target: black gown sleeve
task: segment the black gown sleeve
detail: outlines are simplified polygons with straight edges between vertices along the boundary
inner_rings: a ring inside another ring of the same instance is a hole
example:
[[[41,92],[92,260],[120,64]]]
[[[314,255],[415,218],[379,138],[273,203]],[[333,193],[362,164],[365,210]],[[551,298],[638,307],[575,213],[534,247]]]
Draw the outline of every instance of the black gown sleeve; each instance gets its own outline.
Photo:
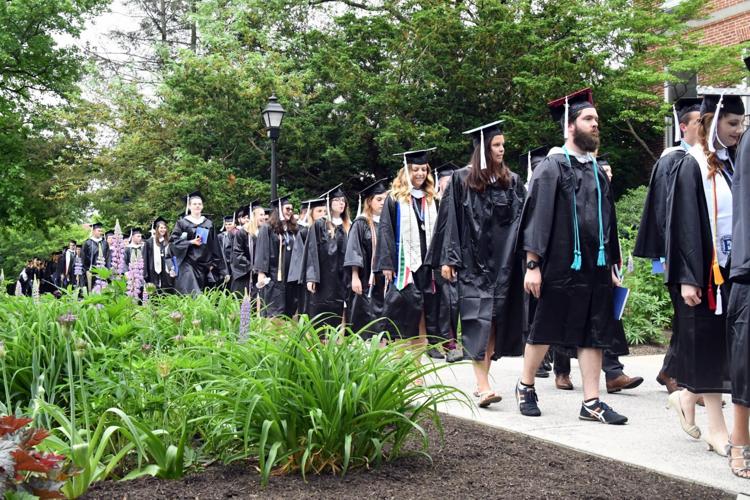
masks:
[[[745,133],[737,147],[734,176],[732,181],[733,201],[733,230],[730,277],[734,280],[744,283],[750,282],[750,134]]]
[[[365,267],[365,252],[363,246],[363,242],[365,233],[365,229],[367,225],[367,220],[363,218],[355,220],[349,232],[344,261],[344,267],[348,268],[355,267],[361,272]]]
[[[396,204],[390,194],[386,198],[378,229],[377,245],[375,254],[374,271],[381,272],[384,270],[390,270],[394,271],[397,269],[395,261],[396,255],[396,236],[395,232],[396,216]]]
[[[248,232],[242,227],[236,234],[233,240],[231,251],[231,274],[234,279],[238,279],[252,272],[252,247],[250,243],[252,240]]]
[[[142,251],[143,264],[143,277],[145,282],[150,283],[152,282],[151,271],[154,267],[153,260],[154,259],[153,252],[153,237],[145,240]]]
[[[666,223],[667,198],[670,185],[669,180],[676,165],[684,154],[674,152],[659,159],[653,169],[635,244],[633,255],[645,258],[658,259],[665,257]]]
[[[254,271],[268,275],[270,271],[271,252],[270,248],[271,244],[271,231],[269,227],[264,225],[260,228],[256,242],[255,255],[253,266]]]
[[[704,257],[703,239],[701,224],[703,210],[707,213],[699,165],[692,156],[686,155],[675,168],[672,187],[667,201],[666,280],[668,284],[686,284],[704,288],[709,272]]]
[[[325,219],[318,219],[309,230],[305,243],[303,260],[305,263],[305,283],[309,282],[320,283],[321,276],[320,259],[318,248],[320,237],[320,232],[326,230],[326,223]]]
[[[292,283],[304,283],[305,269],[306,265],[304,259],[306,236],[310,230],[302,232],[305,228],[301,228],[294,236],[294,242],[290,260],[287,282]]]
[[[215,229],[212,224],[208,224],[209,228],[209,241],[206,243],[209,247],[210,251],[209,255],[210,261],[210,265],[213,269],[213,274],[221,279],[228,274],[229,270],[227,269],[227,265],[225,261],[225,254],[219,243]]]
[[[559,188],[560,174],[559,166],[555,157],[547,157],[538,165],[533,174],[522,215],[522,219],[519,234],[519,248],[525,252],[531,252],[544,259],[548,252],[556,206],[557,192]]]

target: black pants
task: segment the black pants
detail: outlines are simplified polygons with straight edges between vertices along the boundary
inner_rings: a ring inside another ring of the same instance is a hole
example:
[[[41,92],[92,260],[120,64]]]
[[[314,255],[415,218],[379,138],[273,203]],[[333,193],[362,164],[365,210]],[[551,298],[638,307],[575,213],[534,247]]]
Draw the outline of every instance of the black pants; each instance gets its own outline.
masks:
[[[618,356],[605,351],[603,355],[602,370],[604,371],[606,380],[613,380],[623,374],[624,366],[619,360]],[[555,375],[569,375],[571,371],[570,358],[558,352],[554,352],[553,356],[554,364],[554,371]]]

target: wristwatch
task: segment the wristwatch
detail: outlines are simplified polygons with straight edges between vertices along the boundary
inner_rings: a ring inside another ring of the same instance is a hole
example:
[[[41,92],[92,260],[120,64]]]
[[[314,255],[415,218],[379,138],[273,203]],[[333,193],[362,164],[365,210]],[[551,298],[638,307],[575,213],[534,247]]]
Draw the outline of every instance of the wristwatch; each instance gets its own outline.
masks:
[[[527,269],[531,270],[535,269],[539,267],[539,262],[534,260],[529,260],[526,265]]]

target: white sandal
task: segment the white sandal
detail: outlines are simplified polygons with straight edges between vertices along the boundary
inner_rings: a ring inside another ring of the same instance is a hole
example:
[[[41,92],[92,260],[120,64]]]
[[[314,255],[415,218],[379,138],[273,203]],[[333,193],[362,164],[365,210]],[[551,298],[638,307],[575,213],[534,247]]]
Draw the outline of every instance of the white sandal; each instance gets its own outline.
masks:
[[[694,439],[700,439],[701,435],[701,432],[698,426],[694,424],[689,424],[682,409],[680,399],[680,395],[682,391],[676,391],[668,396],[668,406],[672,407],[677,412],[680,422],[680,424],[684,432]]]

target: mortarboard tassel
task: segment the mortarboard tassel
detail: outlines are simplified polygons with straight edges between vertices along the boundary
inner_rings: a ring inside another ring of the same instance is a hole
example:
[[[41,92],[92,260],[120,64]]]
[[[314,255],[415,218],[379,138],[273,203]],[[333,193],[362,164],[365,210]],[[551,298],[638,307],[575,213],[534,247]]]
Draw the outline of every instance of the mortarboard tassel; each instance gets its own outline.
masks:
[[[715,315],[722,315],[723,313],[723,304],[720,285],[719,287],[717,284],[716,291],[716,302]]]
[[[721,143],[720,139],[718,139],[717,132],[720,111],[723,103],[724,94],[722,93],[717,104],[710,128],[709,135],[708,146],[710,153],[716,153],[716,148],[714,143],[717,139]]]
[[[190,194],[186,195],[186,200],[185,215],[187,216],[189,212]]]
[[[486,170],[487,167],[486,162],[485,143],[484,138],[484,134],[483,130],[479,130],[480,136],[480,149],[481,153],[480,162],[481,170]]]
[[[682,139],[680,127],[678,114],[674,103],[672,107],[673,112],[674,130],[674,142],[679,143]]]
[[[355,217],[355,219],[359,217],[361,215],[362,201],[362,197],[360,193],[358,196],[358,202],[357,213]]]
[[[529,151],[527,157],[527,179],[526,184],[527,190],[529,185],[533,174],[531,164],[531,151]]]
[[[404,154],[403,157],[404,167],[404,171],[407,182],[411,191],[414,187],[411,182],[410,174],[407,161],[406,154]]]
[[[333,220],[332,219],[331,209],[330,204],[330,190],[326,195],[326,208],[327,212],[326,216],[329,221]]]
[[[568,134],[569,112],[569,107],[568,98],[566,95],[565,99],[564,112],[564,121],[563,125],[564,139],[568,139]]]

